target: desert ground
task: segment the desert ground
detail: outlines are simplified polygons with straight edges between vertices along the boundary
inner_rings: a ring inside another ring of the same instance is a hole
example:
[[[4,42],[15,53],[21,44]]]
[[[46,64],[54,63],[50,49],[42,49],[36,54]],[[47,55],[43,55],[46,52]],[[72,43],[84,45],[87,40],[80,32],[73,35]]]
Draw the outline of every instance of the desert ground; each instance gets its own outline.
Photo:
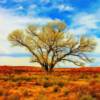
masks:
[[[0,100],[100,100],[100,67],[86,68],[55,68],[53,72],[51,73],[47,73],[40,68],[25,66],[19,66],[15,67],[9,66],[1,66],[0,69]]]

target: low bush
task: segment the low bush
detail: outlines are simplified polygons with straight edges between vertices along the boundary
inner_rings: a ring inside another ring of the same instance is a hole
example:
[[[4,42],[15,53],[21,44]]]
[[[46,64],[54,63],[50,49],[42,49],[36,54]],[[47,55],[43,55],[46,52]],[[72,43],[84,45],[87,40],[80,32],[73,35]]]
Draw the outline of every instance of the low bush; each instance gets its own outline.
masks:
[[[92,97],[92,96],[88,94],[86,95],[82,95],[80,98],[80,100],[96,100],[96,98]]]
[[[61,87],[62,87],[66,84],[63,82],[58,82],[57,85]]]
[[[60,88],[57,86],[55,86],[53,90],[54,93],[60,92]]]
[[[0,95],[1,97],[4,93],[4,90],[1,86],[0,88]]]
[[[4,100],[21,100],[19,95],[17,94],[12,94],[6,97],[5,98]]]
[[[43,84],[44,89],[45,88],[49,87],[53,85],[54,84],[48,81],[45,81]]]

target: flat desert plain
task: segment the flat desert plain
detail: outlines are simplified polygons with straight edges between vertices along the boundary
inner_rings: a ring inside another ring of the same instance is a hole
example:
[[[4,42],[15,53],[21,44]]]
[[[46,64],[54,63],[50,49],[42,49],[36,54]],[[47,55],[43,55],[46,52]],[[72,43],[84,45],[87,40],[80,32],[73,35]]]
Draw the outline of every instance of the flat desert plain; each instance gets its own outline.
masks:
[[[100,67],[95,67],[69,68],[55,68],[53,72],[51,73],[47,73],[40,68],[39,67],[21,66],[0,66],[0,100],[100,100]]]

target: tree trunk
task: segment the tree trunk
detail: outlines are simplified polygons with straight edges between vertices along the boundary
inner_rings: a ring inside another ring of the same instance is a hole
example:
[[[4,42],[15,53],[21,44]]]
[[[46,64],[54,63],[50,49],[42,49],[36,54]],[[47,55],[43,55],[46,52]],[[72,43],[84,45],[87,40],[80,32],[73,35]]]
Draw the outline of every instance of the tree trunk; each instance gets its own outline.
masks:
[[[49,71],[48,66],[43,66],[45,67],[45,71],[49,72],[47,71]]]
[[[44,64],[44,68],[47,73],[49,70],[48,64]]]
[[[54,65],[49,66],[48,64],[44,64],[43,67],[45,71],[50,73],[53,72]]]
[[[54,65],[51,65],[49,69],[50,72],[52,72],[54,67]]]

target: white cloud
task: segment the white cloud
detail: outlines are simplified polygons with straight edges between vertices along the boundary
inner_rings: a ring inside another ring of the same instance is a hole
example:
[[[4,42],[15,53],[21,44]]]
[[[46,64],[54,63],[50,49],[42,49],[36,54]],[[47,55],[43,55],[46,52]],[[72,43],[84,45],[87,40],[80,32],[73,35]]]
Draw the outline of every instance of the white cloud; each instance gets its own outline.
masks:
[[[15,9],[18,10],[23,10],[24,8],[24,7],[20,5]]]
[[[23,57],[25,58],[21,57],[20,58],[16,57],[9,57],[5,56],[7,57],[0,57],[0,65],[4,65],[15,66],[41,66],[37,63],[30,63],[30,57]],[[60,63],[55,66],[56,67],[65,67],[67,68],[74,67],[72,68],[76,67],[76,68],[80,66],[77,66],[69,62],[65,62],[67,63]]]
[[[30,63],[30,57],[23,57],[25,58],[21,57],[20,58],[16,57],[9,57],[5,56],[7,57],[0,57],[0,65],[5,65],[18,66],[41,66],[37,63]],[[70,67],[68,68],[73,67],[79,67],[69,62],[65,62],[67,63],[60,63],[55,66],[56,67],[65,67],[67,68]]]
[[[71,32],[77,35],[87,34],[85,33],[87,33],[87,29],[84,27],[79,27],[81,28],[77,27],[79,28],[71,28],[70,31]]]
[[[14,48],[10,47],[10,43],[7,41],[7,37],[9,33],[13,30],[18,28],[22,28],[23,29],[26,25],[31,23],[38,24],[43,24],[48,23],[46,22],[53,20],[49,18],[45,18],[35,17],[33,18],[29,16],[25,16],[15,15],[14,14],[13,10],[9,10],[0,8],[0,53],[10,54],[13,53],[24,53],[28,52],[23,48],[15,47]],[[77,34],[89,32],[90,29],[98,29],[98,26],[95,24],[100,21],[99,16],[97,19],[96,15],[88,14],[85,13],[85,14],[76,15],[73,20],[73,23],[76,23],[71,26],[72,29],[70,30]],[[30,65],[29,60],[29,58],[18,58],[4,57],[0,57],[0,65],[5,65],[3,64],[8,65]],[[98,44],[96,49],[95,52],[96,53],[100,54],[100,42],[99,44],[100,38],[97,38],[97,42]],[[67,63],[63,66],[69,65],[67,66],[72,66],[72,64]]]
[[[41,0],[41,3],[49,3],[51,1],[49,0]]]
[[[33,4],[29,6],[29,10],[31,10],[37,7],[37,5],[35,4]]]
[[[96,37],[95,37],[97,44],[95,51],[95,53],[96,53],[100,54],[100,38]]]
[[[100,55],[100,38],[96,36],[97,35],[92,33],[93,31],[91,30],[97,30],[95,31],[99,32],[99,27],[98,23],[100,23],[100,18],[98,14],[100,11],[100,10],[96,10],[98,11],[94,13],[86,13],[82,12],[75,15],[72,19],[72,23],[74,23],[69,27],[71,28],[70,31],[75,34],[77,35],[88,34],[88,36],[94,36],[95,40],[97,41],[97,45],[95,51],[93,51],[93,56],[94,54],[93,58],[96,60],[92,63],[88,63],[87,66],[96,66],[100,65],[100,57],[96,56],[99,55]],[[92,58],[92,53],[91,56]]]
[[[61,11],[72,11],[76,9],[74,7],[62,4],[60,5],[58,5],[57,8]]]
[[[83,26],[89,29],[97,29],[96,21],[97,23],[99,20],[99,18],[98,20],[94,14],[83,13],[79,13],[81,14],[76,15],[73,20],[73,22],[75,25],[76,26]]]
[[[38,66],[40,65],[36,63],[32,64],[34,63],[29,63],[30,59],[31,58],[26,57],[28,58],[22,58],[8,57],[0,57],[0,65],[5,65],[18,66]]]
[[[9,41],[7,40],[8,34],[14,30],[14,29],[18,29],[20,28],[22,29],[26,27],[26,25],[31,24],[44,24],[52,20],[53,19],[47,18],[34,17],[26,16],[16,15],[14,14],[14,10],[9,10],[1,8],[0,9],[0,54],[12,54],[16,53],[14,54],[21,53],[28,53],[28,52],[25,48],[15,47],[11,47],[11,45]],[[0,57],[0,65],[32,65],[29,62],[28,58],[29,60],[29,58],[24,57],[20,58],[8,57]]]
[[[97,43],[97,45],[94,51],[93,52],[93,56],[94,54],[93,58],[92,55],[91,56],[93,59],[94,57],[94,62],[93,63],[89,63],[86,65],[91,66],[100,66],[100,38],[99,38],[95,36],[94,36]]]
[[[15,2],[24,2],[28,0],[26,0],[12,0]]]
[[[27,16],[14,15],[13,11],[12,10],[8,10],[0,8],[0,53],[3,53],[1,52],[6,53],[13,53],[11,52],[15,53],[14,52],[18,53],[16,52],[21,53],[26,51],[23,49],[18,48],[14,49],[11,47],[10,48],[10,44],[8,40],[7,39],[8,34],[15,29],[22,28],[22,29],[25,28],[26,25],[29,24],[43,24],[48,23],[46,22],[53,20],[49,18],[42,18],[38,17],[34,18]]]
[[[100,56],[99,56],[94,55],[96,56],[92,58],[94,58],[94,62],[86,64],[88,65],[86,66],[94,66],[92,67],[97,66],[99,67],[100,65]],[[96,54],[98,55],[97,52]],[[98,54],[100,55],[100,53]]]
[[[93,13],[84,13],[86,12],[79,13],[75,15],[73,16],[75,17],[71,16],[73,17],[72,20],[72,25],[69,27],[71,27],[71,31],[75,33],[76,34],[86,34],[86,33],[90,34],[90,31],[93,30],[99,30],[98,22],[99,24],[100,22],[100,17],[98,17],[98,13],[100,12],[99,9],[97,12]]]

